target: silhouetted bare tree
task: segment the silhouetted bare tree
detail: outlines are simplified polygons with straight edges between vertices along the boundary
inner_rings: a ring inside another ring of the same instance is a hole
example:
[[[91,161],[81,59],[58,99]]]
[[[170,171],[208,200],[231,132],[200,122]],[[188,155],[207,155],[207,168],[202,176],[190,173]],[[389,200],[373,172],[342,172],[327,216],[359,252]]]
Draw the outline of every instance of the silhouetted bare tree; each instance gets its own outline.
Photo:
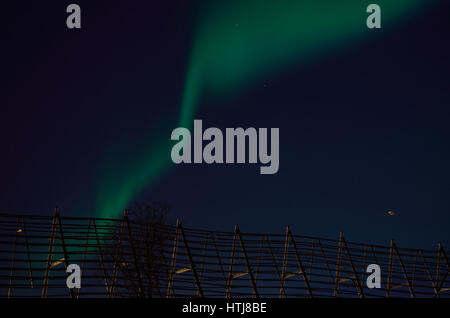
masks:
[[[121,241],[121,245],[117,244],[109,254],[114,257],[114,262],[117,268],[116,290],[124,296],[130,297],[164,297],[167,288],[168,266],[169,259],[167,254],[169,243],[173,234],[165,228],[169,211],[169,206],[164,203],[154,203],[150,204],[142,203],[135,203],[132,209],[128,210],[128,216],[129,224],[123,225],[126,227],[122,233],[122,238],[119,238],[120,234],[118,231],[115,235],[117,242]]]

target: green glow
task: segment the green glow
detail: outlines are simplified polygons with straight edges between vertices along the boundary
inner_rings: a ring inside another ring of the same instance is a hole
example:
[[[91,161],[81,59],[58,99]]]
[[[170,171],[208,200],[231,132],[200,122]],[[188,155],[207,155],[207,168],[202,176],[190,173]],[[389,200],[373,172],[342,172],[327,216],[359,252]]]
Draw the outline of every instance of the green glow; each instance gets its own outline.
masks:
[[[196,101],[201,93],[218,95],[231,93],[258,78],[281,70],[294,63],[305,63],[319,53],[323,54],[328,49],[346,45],[357,36],[369,35],[369,32],[379,32],[379,30],[369,30],[366,26],[366,7],[374,1],[348,0],[344,1],[328,0],[310,0],[306,1],[294,0],[273,1],[255,0],[245,1],[208,1],[200,17],[188,70],[180,120],[183,124],[191,122],[197,105]],[[392,28],[393,19],[418,8],[420,4],[425,4],[426,0],[382,0],[375,2],[382,7],[382,27]]]
[[[380,32],[380,30],[369,30],[366,26],[366,7],[374,1],[350,0],[341,1],[331,0],[286,0],[280,1],[248,0],[228,1],[205,1],[196,26],[187,71],[178,126],[191,127],[201,95],[206,94],[219,98],[233,93],[258,79],[281,71],[289,66],[297,67],[309,61],[319,54],[334,54],[339,47],[347,46],[359,38],[363,39],[371,32]],[[166,136],[147,153],[138,155],[125,166],[120,167],[120,173],[112,169],[107,169],[105,177],[101,182],[97,209],[102,217],[114,217],[144,188],[171,166],[170,155],[170,136]],[[430,1],[420,0],[379,0],[374,2],[382,7],[382,32],[388,32],[400,21],[402,16],[410,16],[411,11],[421,8]]]
[[[109,173],[102,178],[102,184],[98,196],[97,208],[100,209],[99,217],[112,218],[118,217],[125,207],[129,204],[130,200],[146,186],[149,181],[155,179],[169,167],[169,162],[167,158],[168,152],[170,161],[170,145],[167,143],[153,144],[152,151],[136,158],[126,166],[116,163],[107,170]]]

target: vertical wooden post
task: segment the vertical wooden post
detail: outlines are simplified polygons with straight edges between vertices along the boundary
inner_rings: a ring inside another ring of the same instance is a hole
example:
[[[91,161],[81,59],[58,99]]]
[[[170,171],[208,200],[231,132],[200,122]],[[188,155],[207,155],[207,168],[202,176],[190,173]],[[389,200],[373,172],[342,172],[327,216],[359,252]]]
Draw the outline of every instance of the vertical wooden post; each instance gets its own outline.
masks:
[[[392,284],[392,276],[393,264],[394,244],[394,240],[391,240],[390,243],[389,263],[388,273],[388,277],[386,293],[386,297],[390,297],[391,290]]]
[[[409,288],[411,298],[415,298],[415,295],[412,284],[411,283],[407,274],[406,268],[402,260],[401,256],[397,247],[395,243],[392,240],[392,243],[398,258],[404,275],[406,282],[407,280],[408,290]]]
[[[55,216],[57,220],[59,227],[60,239],[62,246],[64,258],[64,262],[66,266],[66,270],[69,265],[69,257],[65,243],[65,241],[63,232],[62,223],[60,215],[59,208],[56,208],[55,211]],[[75,298],[74,289],[73,288],[69,289],[70,298]]]
[[[360,298],[365,298],[365,295],[360,282],[359,276],[353,263],[349,248],[348,247],[347,243],[343,234],[342,232],[342,241],[347,253],[352,270],[354,276],[356,281],[358,292],[359,290]]]
[[[256,282],[253,275],[253,271],[250,265],[250,264],[243,240],[238,225],[236,224],[235,228],[235,232],[237,233],[240,243],[241,247],[245,260],[249,276],[252,286],[254,297],[259,298],[259,294],[257,290],[256,283]]]
[[[180,229],[180,231],[184,244],[187,254],[190,265],[196,284],[199,297],[203,298],[204,296],[203,291],[201,287],[200,281],[197,273],[195,264],[193,261],[192,255],[190,251],[188,243],[180,220],[178,220],[177,225]]]
[[[336,269],[335,278],[334,293],[334,297],[338,297],[339,277],[340,273],[341,259],[342,252],[343,236],[343,232],[340,232],[340,237],[338,251],[338,255]]]
[[[280,297],[280,298],[284,298],[285,296],[285,286],[284,288],[285,283],[285,279],[287,267],[288,248],[289,246],[289,226],[287,226],[286,229],[285,245],[284,249],[283,258],[282,271],[281,278]]]
[[[281,298],[285,297],[285,287],[284,289],[287,267],[287,262],[289,247],[289,241],[290,241],[294,250],[297,263],[298,267],[300,268],[300,272],[304,280],[309,297],[313,299],[313,294],[311,288],[307,275],[296,246],[296,243],[292,234],[291,230],[289,226],[287,226],[286,231],[286,237],[284,251],[283,263],[281,280],[280,297]]]
[[[175,273],[175,268],[176,260],[178,245],[179,228],[178,223],[179,225],[179,221],[177,218],[177,224],[175,233],[173,249],[171,262],[169,275],[168,280],[168,285],[167,289],[166,298],[169,298],[169,296],[174,296],[173,282],[173,278]]]
[[[236,225],[234,231],[232,249],[230,262],[229,273],[226,288],[226,297],[227,299],[230,298],[231,294],[231,288],[233,272],[234,259],[235,255],[236,241],[237,240]]]
[[[42,298],[47,298],[48,281],[50,273],[51,264],[54,245],[54,241],[56,229],[57,208],[56,207],[55,212],[55,213],[52,220],[52,224],[50,240],[48,256],[46,266],[45,275],[44,273],[43,287],[41,295]]]
[[[100,261],[101,268],[103,272],[105,284],[106,291],[109,296],[109,294],[110,288],[108,282],[108,277],[104,263],[103,256],[103,251],[101,247],[101,243],[99,237],[95,219],[93,219],[93,226],[96,238],[98,250]]]
[[[300,256],[298,252],[294,238],[290,229],[290,227],[288,227],[288,235],[290,236],[291,242],[292,245],[295,252],[296,259],[301,272],[304,280],[305,282],[309,297],[313,299],[313,295],[311,287],[304,267],[301,260]]]
[[[439,243],[439,254],[442,254],[447,267],[447,269],[446,273],[438,286],[438,293],[440,292],[446,281],[448,277],[450,270],[450,266],[449,261],[447,257],[446,253],[441,243]]]
[[[425,266],[425,270],[427,274],[428,278],[430,281],[432,285],[434,292],[434,297],[437,298],[438,298],[438,293],[437,286],[436,286],[430,270],[427,262],[423,254],[422,250],[420,250],[419,253],[420,254],[422,259],[423,259],[423,263]]]
[[[128,211],[124,209],[124,221],[126,225],[128,233],[129,242],[132,252],[133,257],[133,261],[135,265],[136,274],[138,279],[138,297],[142,297],[144,296],[143,292],[144,293],[142,281],[141,274],[139,267],[138,260],[136,252],[135,247],[129,220],[128,215]]]
[[[437,292],[439,296],[440,288],[439,290],[440,280],[441,262],[441,244],[439,241],[438,246],[438,257],[437,261],[436,276],[436,280]]]

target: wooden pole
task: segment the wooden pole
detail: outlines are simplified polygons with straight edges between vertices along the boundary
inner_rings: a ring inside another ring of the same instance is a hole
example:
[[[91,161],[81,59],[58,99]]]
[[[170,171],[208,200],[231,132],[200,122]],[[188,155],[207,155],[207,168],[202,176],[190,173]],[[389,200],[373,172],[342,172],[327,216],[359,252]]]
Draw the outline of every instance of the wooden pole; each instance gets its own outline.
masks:
[[[144,293],[142,281],[141,274],[139,267],[138,260],[136,252],[130,224],[128,216],[128,211],[124,209],[124,221],[125,221],[128,233],[129,242],[132,252],[133,257],[133,261],[135,266],[136,275],[138,279],[138,297],[142,297],[144,296],[143,292]]]
[[[236,225],[236,232],[238,236],[245,260],[248,272],[252,287],[254,296],[255,298],[259,298],[259,294],[257,290],[256,283],[255,279],[253,275],[253,271],[250,265],[250,264],[243,240],[238,225]]]
[[[338,251],[338,255],[336,269],[335,278],[334,293],[334,297],[338,297],[339,296],[338,294],[339,280],[341,261],[342,250],[343,236],[343,232],[340,232],[340,237]]]
[[[293,246],[295,253],[296,259],[305,283],[307,288],[308,294],[310,298],[313,298],[313,295],[311,287],[304,267],[297,249],[295,241],[291,231],[289,227],[288,228],[288,234],[290,237],[292,246]]]
[[[46,266],[45,275],[44,273],[43,287],[41,295],[42,298],[47,298],[48,281],[50,273],[51,264],[54,245],[54,239],[56,230],[56,226],[57,208],[55,208],[55,212],[52,220],[52,224],[50,240],[49,249]]]
[[[231,294],[231,287],[233,275],[233,269],[235,253],[236,244],[237,236],[236,230],[237,228],[237,224],[235,227],[233,238],[232,250],[231,255],[229,270],[229,273],[226,288],[226,297],[227,299],[230,298]]]
[[[177,218],[177,224],[175,233],[173,249],[171,262],[169,276],[168,281],[168,285],[167,289],[166,298],[169,298],[169,296],[174,296],[173,281],[174,274],[175,270],[176,259],[178,246],[179,226],[178,225],[180,221]]]
[[[201,287],[200,281],[197,273],[195,264],[193,261],[192,255],[190,251],[188,243],[180,220],[178,220],[177,225],[180,229],[180,231],[184,244],[187,254],[190,265],[196,284],[199,297],[203,298],[204,296],[203,291]]]
[[[342,232],[342,241],[347,253],[352,270],[354,276],[356,281],[357,288],[360,294],[360,298],[365,298],[365,295],[360,282],[358,273],[357,272],[352,260],[351,254],[344,236]]]

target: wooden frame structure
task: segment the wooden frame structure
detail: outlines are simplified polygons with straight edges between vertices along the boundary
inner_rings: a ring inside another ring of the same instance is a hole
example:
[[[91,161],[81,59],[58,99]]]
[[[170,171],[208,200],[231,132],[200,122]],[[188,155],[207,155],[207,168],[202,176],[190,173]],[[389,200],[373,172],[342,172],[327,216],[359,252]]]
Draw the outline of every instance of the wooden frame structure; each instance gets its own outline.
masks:
[[[16,215],[0,215],[0,297],[168,297],[218,297],[222,298],[245,297],[281,297],[357,297],[361,298],[382,297],[450,297],[449,262],[443,245],[439,244],[436,251],[419,249],[399,248],[392,239],[389,246],[383,246],[350,242],[340,233],[339,240],[294,235],[290,227],[286,228],[286,234],[256,234],[242,233],[238,225],[230,232],[219,232],[184,228],[180,220],[173,226],[158,224],[152,226],[133,221],[125,210],[122,219],[79,218],[61,217],[60,212],[56,207],[53,217]],[[73,262],[81,267],[82,285],[80,290],[68,289],[66,285],[66,268]],[[367,288],[367,265],[376,263],[382,270],[380,290]]]

